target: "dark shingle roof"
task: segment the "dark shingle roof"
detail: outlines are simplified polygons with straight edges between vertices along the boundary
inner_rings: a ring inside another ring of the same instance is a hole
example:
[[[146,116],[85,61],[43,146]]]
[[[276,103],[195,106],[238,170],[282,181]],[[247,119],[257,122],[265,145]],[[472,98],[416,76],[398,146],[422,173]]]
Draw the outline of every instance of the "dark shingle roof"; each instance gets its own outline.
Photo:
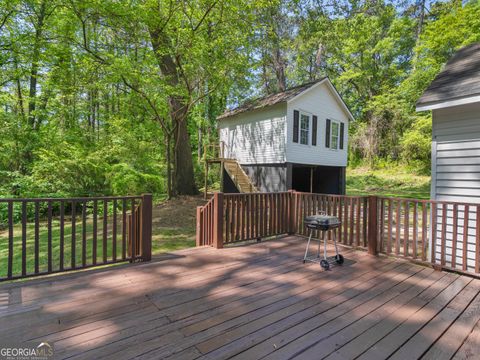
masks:
[[[293,98],[311,87],[317,83],[325,79],[327,77],[323,77],[323,78],[291,88],[279,93],[273,94],[247,101],[241,105],[233,109],[225,111],[225,112],[216,118],[219,120],[226,118],[245,112],[253,110],[259,109],[270,106],[280,103],[285,102]]]
[[[417,106],[471,96],[480,94],[480,42],[464,47],[457,51],[453,57],[448,61],[444,68],[436,77],[418,101]]]

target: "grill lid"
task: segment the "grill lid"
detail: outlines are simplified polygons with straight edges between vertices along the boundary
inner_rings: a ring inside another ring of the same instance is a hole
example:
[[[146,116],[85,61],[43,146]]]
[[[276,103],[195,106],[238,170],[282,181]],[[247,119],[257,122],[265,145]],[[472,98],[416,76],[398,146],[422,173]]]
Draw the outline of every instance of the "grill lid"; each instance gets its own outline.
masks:
[[[304,219],[305,225],[309,227],[328,229],[333,228],[340,226],[341,222],[338,217],[329,215],[314,215],[312,216],[306,216]]]

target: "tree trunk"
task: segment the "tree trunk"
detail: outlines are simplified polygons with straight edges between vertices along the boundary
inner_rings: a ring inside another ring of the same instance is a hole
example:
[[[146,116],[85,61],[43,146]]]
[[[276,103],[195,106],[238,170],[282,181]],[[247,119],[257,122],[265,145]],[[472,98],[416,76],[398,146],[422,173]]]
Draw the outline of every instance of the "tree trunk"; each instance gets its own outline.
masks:
[[[174,193],[180,195],[192,195],[197,193],[197,189],[194,181],[193,160],[190,141],[187,124],[188,106],[187,99],[179,96],[169,95],[169,112],[172,123],[172,127],[176,129],[174,139],[174,180],[173,178]],[[154,28],[149,28],[152,45],[159,67],[167,82],[173,87],[178,87],[180,75],[176,64],[172,55],[164,51],[169,48],[169,40],[162,31]]]
[[[175,149],[174,153],[175,159],[174,184],[175,190],[177,194],[188,195],[192,195],[197,193],[197,189],[194,180],[193,163],[191,146],[186,121],[179,121],[175,135]]]
[[[35,25],[35,36],[34,45],[30,74],[29,97],[28,108],[28,117],[29,123],[32,128],[36,128],[36,117],[35,113],[36,107],[37,85],[38,69],[39,65],[40,49],[40,45],[43,29],[46,11],[46,1],[42,1],[37,18],[37,22]]]

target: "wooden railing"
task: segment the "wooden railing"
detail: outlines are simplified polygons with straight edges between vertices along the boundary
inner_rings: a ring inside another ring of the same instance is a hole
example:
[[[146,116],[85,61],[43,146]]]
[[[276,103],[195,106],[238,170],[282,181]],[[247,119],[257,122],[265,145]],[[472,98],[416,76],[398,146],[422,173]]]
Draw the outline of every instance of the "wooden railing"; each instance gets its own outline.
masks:
[[[210,160],[223,159],[225,156],[225,149],[226,145],[225,142],[221,141],[220,144],[206,144],[204,145],[203,160],[205,161]]]
[[[339,242],[346,245],[367,250],[371,254],[385,254],[431,265],[436,268],[480,274],[480,204],[475,204],[369,196],[347,196],[304,193],[292,191],[277,193],[226,194],[218,193],[206,206],[197,208],[197,245],[211,245],[220,249],[225,244],[285,234],[308,235],[303,222],[304,217],[324,211],[341,219],[343,225],[335,231]],[[320,236],[317,231],[313,236]]]
[[[0,212],[4,217],[0,222],[3,226],[0,230],[0,281],[73,270],[126,261],[150,261],[151,255],[152,195],[139,196],[107,197],[7,199],[0,199]]]

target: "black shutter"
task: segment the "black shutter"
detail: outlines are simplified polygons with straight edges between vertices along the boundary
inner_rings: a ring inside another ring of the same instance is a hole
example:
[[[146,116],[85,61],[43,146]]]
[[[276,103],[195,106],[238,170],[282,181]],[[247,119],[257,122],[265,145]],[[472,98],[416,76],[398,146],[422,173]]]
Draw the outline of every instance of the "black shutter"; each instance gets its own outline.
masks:
[[[299,112],[298,110],[294,110],[294,114],[293,133],[293,141],[294,143],[298,143],[299,139]]]
[[[326,127],[325,142],[325,146],[328,148],[330,148],[330,133],[331,121],[330,119],[326,119]]]
[[[313,115],[312,120],[312,145],[316,146],[317,144],[317,116],[315,115]]]
[[[344,124],[342,121],[340,124],[340,149],[343,149],[344,147]]]

